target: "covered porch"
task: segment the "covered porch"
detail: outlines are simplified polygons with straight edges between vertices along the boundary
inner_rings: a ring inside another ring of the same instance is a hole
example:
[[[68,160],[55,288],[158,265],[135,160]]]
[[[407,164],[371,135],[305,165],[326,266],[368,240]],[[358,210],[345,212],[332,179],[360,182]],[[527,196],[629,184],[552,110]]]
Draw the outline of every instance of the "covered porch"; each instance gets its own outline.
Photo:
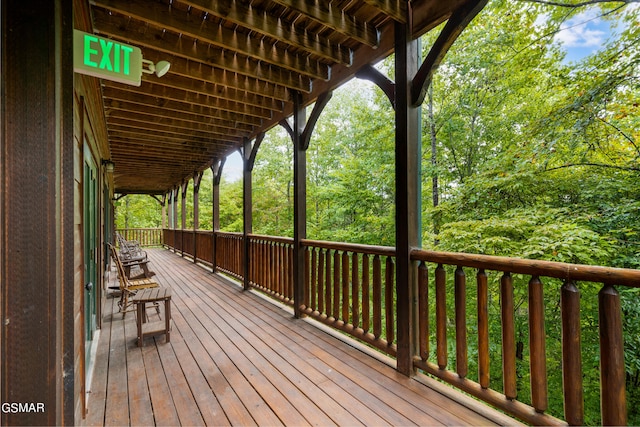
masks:
[[[159,283],[172,289],[172,312],[173,326],[169,344],[162,335],[145,339],[142,349],[136,345],[135,313],[128,313],[124,319],[118,311],[117,298],[106,298],[94,375],[88,396],[87,425],[443,425],[472,425],[517,424],[514,420],[422,375],[410,378],[399,373],[393,367],[394,361],[346,337],[340,337],[308,319],[294,319],[292,308],[274,302],[254,291],[244,291],[242,286],[169,250],[149,249],[148,253]]]

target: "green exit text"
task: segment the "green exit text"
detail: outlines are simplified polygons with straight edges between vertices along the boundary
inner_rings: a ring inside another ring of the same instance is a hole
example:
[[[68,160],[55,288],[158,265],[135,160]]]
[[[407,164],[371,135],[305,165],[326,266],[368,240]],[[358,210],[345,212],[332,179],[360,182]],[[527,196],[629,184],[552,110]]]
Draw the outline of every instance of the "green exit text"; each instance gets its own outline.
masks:
[[[140,86],[142,71],[142,53],[139,48],[78,30],[74,30],[74,72],[132,85]]]

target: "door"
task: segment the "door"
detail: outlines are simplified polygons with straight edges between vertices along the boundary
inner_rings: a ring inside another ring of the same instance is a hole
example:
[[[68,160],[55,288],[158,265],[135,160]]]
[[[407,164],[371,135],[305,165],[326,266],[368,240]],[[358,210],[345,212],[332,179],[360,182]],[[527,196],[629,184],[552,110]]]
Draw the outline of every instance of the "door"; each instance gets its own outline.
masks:
[[[90,357],[92,345],[92,341],[96,330],[97,294],[98,289],[97,284],[97,237],[98,233],[97,214],[97,172],[95,163],[87,146],[85,144],[84,168],[83,213],[84,235],[84,282],[85,288],[84,292],[85,336],[85,354],[86,366],[90,366]]]

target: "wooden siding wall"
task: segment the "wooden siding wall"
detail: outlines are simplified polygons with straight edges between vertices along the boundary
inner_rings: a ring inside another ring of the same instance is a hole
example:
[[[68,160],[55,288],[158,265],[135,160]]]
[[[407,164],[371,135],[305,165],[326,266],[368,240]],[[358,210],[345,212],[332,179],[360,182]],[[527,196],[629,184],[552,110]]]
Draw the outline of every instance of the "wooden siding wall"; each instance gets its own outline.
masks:
[[[0,180],[3,189],[0,193],[0,217],[2,221],[0,232],[0,309],[3,327],[0,333],[1,402],[44,405],[43,410],[20,412],[10,410],[0,412],[0,425],[74,425],[74,406],[76,399],[73,376],[75,335],[73,314],[74,308],[74,255],[70,249],[73,245],[73,156],[73,111],[72,0],[48,1],[26,0],[19,2],[0,2],[0,24],[2,28],[0,82],[2,89],[0,116]]]
[[[81,424],[86,414],[85,400],[86,394],[85,384],[87,367],[85,365],[84,270],[84,228],[83,217],[84,142],[86,141],[98,169],[96,203],[98,233],[96,237],[98,254],[96,262],[98,283],[94,286],[100,302],[103,295],[103,282],[105,275],[104,231],[106,219],[104,215],[104,192],[105,179],[111,189],[113,187],[101,161],[110,158],[107,137],[104,113],[100,90],[99,80],[96,78],[75,74],[74,79],[74,246],[74,362],[74,390],[74,415],[76,424]],[[91,32],[91,27],[88,6],[83,0],[74,0],[74,28]],[[97,303],[97,318],[100,323],[100,303]]]

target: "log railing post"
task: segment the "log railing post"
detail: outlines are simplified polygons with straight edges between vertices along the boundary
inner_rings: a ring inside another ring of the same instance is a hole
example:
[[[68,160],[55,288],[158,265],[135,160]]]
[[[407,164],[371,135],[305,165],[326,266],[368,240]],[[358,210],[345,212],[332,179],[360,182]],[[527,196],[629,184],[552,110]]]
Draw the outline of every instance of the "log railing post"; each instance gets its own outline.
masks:
[[[468,371],[467,334],[466,311],[466,277],[463,268],[458,266],[455,271],[455,316],[456,338],[456,368],[458,375],[462,378],[466,378]]]
[[[543,284],[536,275],[529,281],[529,300],[530,358],[531,380],[531,389],[532,405],[537,412],[544,412],[548,407],[547,384],[546,355],[544,309]]]
[[[385,309],[386,331],[386,339],[389,346],[396,340],[396,333],[394,329],[395,325],[396,325],[394,317],[395,310],[394,303],[394,280],[395,276],[394,271],[394,264],[391,257],[387,257],[386,262],[385,273]]]
[[[447,335],[446,331],[447,327],[446,298],[446,271],[441,264],[435,269],[436,292],[436,328],[437,362],[439,369],[446,369],[447,365]]]
[[[429,300],[428,277],[428,269],[424,261],[421,261],[418,268],[419,296],[419,333],[420,357],[426,361],[429,355]]]
[[[373,332],[376,339],[380,338],[382,329],[381,319],[382,315],[381,303],[382,299],[382,291],[381,268],[381,263],[379,255],[375,255],[373,261]]]
[[[507,399],[512,400],[516,399],[517,395],[516,368],[515,322],[515,313],[513,284],[511,275],[506,271],[501,278],[501,310],[502,332],[503,373],[503,381],[504,393]]]
[[[342,319],[347,325],[349,322],[350,303],[349,296],[349,281],[350,277],[349,262],[349,256],[347,251],[343,251],[341,258],[342,268],[341,267],[342,273],[342,287],[341,291],[342,295]]]
[[[622,321],[620,296],[613,286],[606,284],[598,294],[599,302],[600,354],[601,388],[601,412],[603,425],[627,425],[627,419],[624,354]]]
[[[480,269],[477,274],[477,301],[478,323],[478,353],[479,383],[484,390],[490,387],[490,366],[489,343],[489,326],[488,291],[487,276],[484,270]]]
[[[355,329],[360,326],[360,302],[359,291],[360,287],[359,272],[359,268],[358,253],[353,252],[351,258],[351,293],[352,297],[351,301],[352,313],[352,323]]]
[[[370,284],[369,257],[367,254],[363,254],[362,259],[362,301],[363,299],[362,308],[362,329],[366,332],[368,332],[370,328]]]
[[[563,387],[565,419],[571,425],[584,425],[584,410],[582,377],[580,310],[580,294],[574,282],[569,281],[564,283],[561,290],[561,304],[562,326]]]
[[[333,290],[332,317],[336,320],[340,318],[341,307],[340,303],[341,285],[341,275],[340,273],[341,269],[340,254],[338,250],[333,252]]]

